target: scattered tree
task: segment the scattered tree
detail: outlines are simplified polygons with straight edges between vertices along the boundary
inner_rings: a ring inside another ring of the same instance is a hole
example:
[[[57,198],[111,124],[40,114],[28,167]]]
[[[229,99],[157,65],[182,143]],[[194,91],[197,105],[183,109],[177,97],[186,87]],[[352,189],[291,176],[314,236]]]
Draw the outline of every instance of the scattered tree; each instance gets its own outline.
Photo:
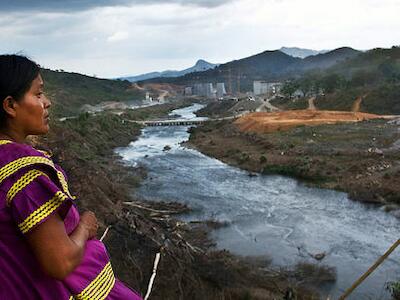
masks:
[[[290,100],[293,96],[293,95],[298,88],[299,87],[297,82],[293,81],[287,81],[282,88],[281,91],[282,92],[284,96],[288,97]]]

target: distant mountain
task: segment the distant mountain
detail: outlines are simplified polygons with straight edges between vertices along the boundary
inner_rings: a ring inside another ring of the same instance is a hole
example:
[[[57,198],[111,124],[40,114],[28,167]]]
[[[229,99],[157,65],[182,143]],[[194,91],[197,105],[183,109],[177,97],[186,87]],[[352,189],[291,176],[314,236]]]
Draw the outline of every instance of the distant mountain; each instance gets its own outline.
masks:
[[[123,80],[127,80],[131,82],[136,82],[150,79],[154,78],[175,77],[183,76],[190,73],[195,72],[200,72],[208,70],[216,67],[219,64],[213,64],[201,59],[199,60],[198,60],[194,66],[184,70],[178,71],[170,70],[159,72],[153,72],[139,75],[135,76],[132,76],[117,78]]]
[[[342,62],[355,57],[362,53],[362,52],[349,47],[342,47],[325,53],[307,57],[302,60],[300,66],[296,66],[295,70],[296,69],[308,70],[315,69],[325,69],[330,67],[340,62]]]
[[[267,51],[242,59],[232,61],[202,72],[193,72],[180,77],[170,78],[154,78],[147,81],[152,82],[159,82],[172,83],[182,85],[191,85],[195,83],[203,83],[212,82],[210,83],[224,82],[228,90],[232,92],[253,90],[253,80],[281,81],[291,77],[301,76],[304,73],[312,69],[318,69],[322,70],[332,66],[337,63],[356,56],[362,52],[349,48],[340,48],[335,50],[302,59],[290,56],[278,50],[272,51]]]
[[[330,51],[328,50],[317,50],[307,49],[295,47],[282,47],[278,50],[284,53],[293,57],[304,58],[315,55],[322,54]]]

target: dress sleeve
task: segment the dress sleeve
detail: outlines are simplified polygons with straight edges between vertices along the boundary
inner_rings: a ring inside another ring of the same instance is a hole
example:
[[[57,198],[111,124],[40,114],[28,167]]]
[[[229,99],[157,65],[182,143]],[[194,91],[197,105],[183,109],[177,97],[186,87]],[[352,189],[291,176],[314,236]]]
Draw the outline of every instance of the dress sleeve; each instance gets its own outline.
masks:
[[[45,221],[53,214],[57,212],[64,216],[73,203],[73,199],[60,186],[56,184],[46,172],[37,168],[33,168],[23,172],[16,177],[14,182],[7,194],[7,205],[11,207],[13,217],[21,232],[25,234],[29,232],[34,228]]]

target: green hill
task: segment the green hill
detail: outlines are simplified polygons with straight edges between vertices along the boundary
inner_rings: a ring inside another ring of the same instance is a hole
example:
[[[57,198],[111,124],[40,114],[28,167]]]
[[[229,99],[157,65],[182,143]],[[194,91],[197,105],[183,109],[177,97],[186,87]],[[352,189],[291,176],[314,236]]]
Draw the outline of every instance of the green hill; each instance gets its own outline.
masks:
[[[400,114],[400,47],[393,47],[389,49],[378,48],[359,54],[354,57],[338,63],[325,70],[313,70],[304,75],[299,79],[287,82],[285,90],[289,91],[297,88],[302,91],[306,98],[316,94],[318,95],[316,103],[319,109],[342,110],[351,110],[355,100],[359,97],[363,97],[360,107],[361,111],[380,114]],[[298,107],[292,101],[287,101],[286,108],[291,108]],[[306,102],[301,100],[298,102],[304,102],[304,107]]]
[[[324,53],[312,56],[308,56],[302,60],[300,66],[297,68],[304,70],[321,69],[325,69],[333,66],[337,64],[345,63],[353,58],[356,58],[361,52],[356,50],[349,47],[343,47]]]
[[[379,48],[368,51],[348,61],[338,64],[327,72],[331,74],[337,74],[346,80],[346,85],[337,92],[327,96],[325,101],[321,99],[322,104],[328,108],[334,108],[339,104],[343,105],[345,101],[349,109],[357,96],[364,96],[361,105],[361,111],[382,114],[400,114],[400,47],[393,47],[390,49],[383,49]],[[346,95],[354,95],[349,100],[343,101]]]
[[[86,104],[95,105],[107,101],[128,101],[139,100],[144,98],[143,92],[132,87],[128,81],[123,81],[100,79],[75,73],[53,71],[46,69],[40,70],[45,83],[45,89],[47,96],[51,99],[53,104],[52,109],[52,114],[57,117],[68,116],[78,114],[82,105]]]
[[[360,70],[365,71],[369,71],[382,72],[385,76],[385,71],[388,71],[391,68],[390,65],[393,65],[393,67],[399,67],[400,51],[400,47],[393,47],[389,49],[378,48],[365,52],[354,58],[350,60],[340,63],[333,67],[330,71],[350,75]],[[385,68],[389,68],[388,70]]]

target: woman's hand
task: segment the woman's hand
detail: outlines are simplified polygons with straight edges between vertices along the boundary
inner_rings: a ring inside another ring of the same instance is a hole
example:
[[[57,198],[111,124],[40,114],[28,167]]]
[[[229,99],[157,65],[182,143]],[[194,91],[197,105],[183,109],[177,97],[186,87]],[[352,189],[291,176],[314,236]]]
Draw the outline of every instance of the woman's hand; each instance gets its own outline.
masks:
[[[58,214],[53,214],[43,223],[39,225],[27,235],[27,239],[37,258],[44,271],[49,275],[59,280],[63,280],[69,274],[79,265],[83,256],[85,247],[87,240],[96,236],[98,227],[98,223],[94,213],[86,210],[81,216],[80,222],[73,232],[68,236],[66,232],[64,222]]]
[[[85,211],[80,217],[80,222],[78,226],[82,226],[88,233],[88,239],[92,239],[93,238],[97,235],[98,227],[98,222],[96,217],[94,213],[90,211]]]

